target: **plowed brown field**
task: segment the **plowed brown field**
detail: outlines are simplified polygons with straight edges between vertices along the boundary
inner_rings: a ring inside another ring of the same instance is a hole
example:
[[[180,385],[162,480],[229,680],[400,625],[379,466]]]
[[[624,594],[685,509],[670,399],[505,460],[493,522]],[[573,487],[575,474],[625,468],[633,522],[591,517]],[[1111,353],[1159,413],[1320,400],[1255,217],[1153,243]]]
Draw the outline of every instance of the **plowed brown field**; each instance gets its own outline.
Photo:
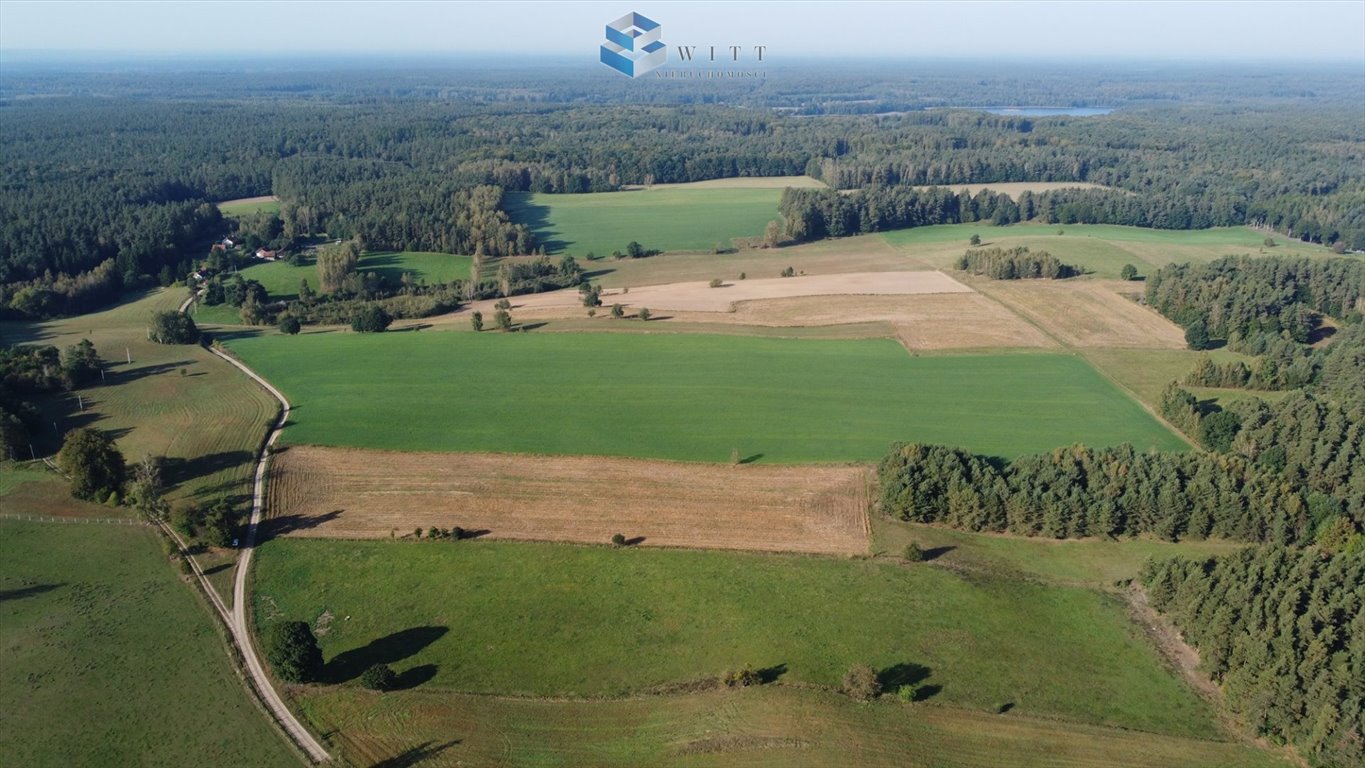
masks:
[[[346,538],[377,538],[411,534],[414,528],[459,526],[495,538],[605,543],[617,532],[643,545],[846,554],[865,553],[869,543],[866,520],[872,470],[861,466],[736,466],[595,457],[549,457],[494,454],[396,452],[293,446],[273,458],[269,505],[273,531],[279,535]]]

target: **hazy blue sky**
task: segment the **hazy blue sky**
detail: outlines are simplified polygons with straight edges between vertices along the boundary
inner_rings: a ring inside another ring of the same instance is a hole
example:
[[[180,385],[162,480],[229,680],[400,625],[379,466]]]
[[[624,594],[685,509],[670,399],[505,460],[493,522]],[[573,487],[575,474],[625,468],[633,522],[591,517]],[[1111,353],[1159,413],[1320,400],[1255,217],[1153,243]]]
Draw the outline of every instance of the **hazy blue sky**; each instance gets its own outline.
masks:
[[[959,56],[970,55],[1211,59],[1344,59],[1365,62],[1365,0],[1331,2],[967,2],[858,3],[652,2],[648,0],[558,3],[367,2],[73,2],[0,0],[0,50],[128,51],[152,54],[354,52],[412,53],[471,52],[581,54],[593,59],[605,23],[633,9],[660,22],[667,45],[767,45],[769,57],[846,56]]]

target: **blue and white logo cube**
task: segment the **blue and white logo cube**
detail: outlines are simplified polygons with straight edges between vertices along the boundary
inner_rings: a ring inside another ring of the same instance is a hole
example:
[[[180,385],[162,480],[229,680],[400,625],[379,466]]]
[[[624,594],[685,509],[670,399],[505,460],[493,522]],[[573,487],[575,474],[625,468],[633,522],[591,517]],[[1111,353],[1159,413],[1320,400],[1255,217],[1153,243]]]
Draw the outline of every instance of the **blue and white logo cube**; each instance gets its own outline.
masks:
[[[606,25],[606,42],[600,47],[600,58],[601,62],[632,78],[639,77],[666,63],[666,45],[660,40],[661,27],[658,23],[638,13],[632,12]]]

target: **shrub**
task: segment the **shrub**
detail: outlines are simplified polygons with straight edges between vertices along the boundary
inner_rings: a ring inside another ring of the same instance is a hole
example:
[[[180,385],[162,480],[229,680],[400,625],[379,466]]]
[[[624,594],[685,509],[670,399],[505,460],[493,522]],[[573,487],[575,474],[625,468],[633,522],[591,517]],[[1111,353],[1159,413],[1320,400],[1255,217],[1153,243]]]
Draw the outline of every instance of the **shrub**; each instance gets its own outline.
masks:
[[[267,658],[277,675],[287,682],[300,683],[314,680],[323,667],[322,654],[310,626],[303,621],[285,621],[271,626],[266,633],[263,643]]]
[[[638,313],[638,316],[641,321],[649,321],[651,317],[651,311],[647,308],[641,308]]]
[[[363,309],[352,319],[350,324],[353,331],[365,333],[375,333],[385,331],[392,321],[392,317],[381,307],[377,305],[369,305]]]
[[[978,246],[982,243],[979,234],[972,234],[969,240],[970,245],[974,246]]]
[[[397,676],[389,666],[381,663],[372,665],[363,672],[359,679],[361,685],[367,689],[377,691],[388,691],[395,687],[397,680]]]
[[[280,332],[289,335],[297,335],[301,329],[301,324],[297,317],[290,315],[286,315],[279,321],[278,328]]]
[[[739,276],[740,281],[741,280],[745,280],[747,276],[746,272],[741,272]]]
[[[901,701],[908,703],[914,703],[917,691],[915,685],[903,684],[898,687],[896,694]]]
[[[723,280],[720,278],[713,278],[709,283],[709,287],[714,288],[718,288],[723,286]]]
[[[450,536],[452,540],[457,541],[462,540],[466,535],[466,530],[459,526],[454,526],[450,531]]]
[[[428,530],[427,535],[427,539],[437,539],[441,538],[443,534],[441,530],[437,527],[433,526]]]
[[[622,305],[618,303],[619,304],[613,304],[611,308],[611,313],[612,317],[618,319],[624,317],[624,309]]]
[[[881,693],[881,685],[873,668],[863,663],[852,667],[844,677],[842,690],[845,694],[858,701],[867,702],[876,698]]]
[[[483,316],[481,312],[476,311],[471,314],[471,326],[475,332],[480,332],[483,328]]]
[[[727,672],[721,678],[721,682],[725,687],[734,688],[740,688],[760,685],[762,681],[758,673],[747,666],[741,670]]]
[[[925,560],[925,552],[918,544],[911,542],[904,550],[903,558],[908,562],[921,562]]]
[[[1138,273],[1136,267],[1131,264],[1125,264],[1121,269],[1120,275],[1121,279],[1129,281],[1137,279]]]
[[[494,318],[496,327],[500,330],[505,331],[510,330],[512,326],[512,321],[510,313],[505,309],[498,309],[495,314]]]
[[[611,538],[611,542],[614,546],[621,547],[626,545],[626,539],[623,534],[619,533],[615,533]]]

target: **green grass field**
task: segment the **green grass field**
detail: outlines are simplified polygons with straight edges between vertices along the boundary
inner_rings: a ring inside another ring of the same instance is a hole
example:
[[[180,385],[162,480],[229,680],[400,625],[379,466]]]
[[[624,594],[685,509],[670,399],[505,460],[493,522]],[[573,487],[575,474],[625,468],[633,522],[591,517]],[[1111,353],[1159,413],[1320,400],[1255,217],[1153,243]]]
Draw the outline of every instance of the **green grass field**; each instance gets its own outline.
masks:
[[[516,222],[528,224],[550,253],[569,253],[581,259],[590,252],[598,256],[608,256],[615,251],[625,252],[628,242],[639,241],[645,248],[666,251],[710,251],[719,243],[728,248],[733,238],[762,237],[767,222],[781,219],[777,209],[782,189],[746,189],[661,187],[634,191],[582,194],[508,194],[507,210]]]
[[[1230,254],[1319,255],[1332,255],[1328,248],[1275,235],[1278,246],[1267,248],[1262,244],[1266,235],[1246,227],[1233,227],[1183,231],[1153,229],[1113,225],[1064,225],[1018,224],[998,228],[983,221],[969,224],[931,226],[887,232],[880,236],[888,243],[930,266],[947,267],[969,247],[968,241],[972,234],[979,234],[983,245],[1007,248],[1023,245],[1033,250],[1046,250],[1065,262],[1090,270],[1098,277],[1118,278],[1123,265],[1131,262],[1143,276],[1166,264],[1185,261],[1207,261]]]
[[[336,617],[321,640],[331,681],[350,681],[371,663],[388,662],[433,688],[539,695],[613,695],[711,676],[746,665],[779,669],[781,682],[837,686],[849,666],[864,662],[887,672],[888,679],[938,687],[928,701],[990,711],[1008,703],[1020,713],[1193,737],[1214,737],[1217,732],[1209,707],[1170,673],[1129,621],[1119,599],[1090,590],[976,575],[969,578],[931,565],[909,567],[894,561],[501,542],[431,543],[278,539],[265,544],[256,574],[254,606],[259,627],[277,618],[315,620],[326,611]]]
[[[276,213],[280,211],[280,201],[269,196],[264,197],[248,198],[224,201],[217,204],[224,217],[238,218],[261,212]]]
[[[1245,543],[1217,540],[1190,540],[1177,542],[1143,539],[1102,540],[1098,539],[1055,539],[976,533],[937,526],[907,523],[874,514],[870,517],[874,553],[899,556],[911,542],[934,554],[934,562],[948,566],[987,571],[1003,577],[1039,580],[1063,586],[1082,586],[1113,591],[1118,581],[1137,578],[1142,565],[1150,558],[1201,557],[1224,555],[1246,547]]]
[[[700,335],[440,333],[407,332],[376,335],[333,333],[289,337],[262,333],[228,341],[230,348],[299,404],[283,437],[287,442],[404,450],[437,450],[610,455],[726,462],[732,451],[774,462],[876,460],[897,440],[948,443],[991,455],[1012,456],[1078,442],[1099,446],[1130,442],[1142,448],[1182,449],[1183,443],[1076,356],[1050,354],[911,356],[892,340],[799,340]]]
[[[357,765],[500,765],[545,768],[668,766],[686,767],[797,768],[934,766],[938,768],[1095,768],[1103,765],[1130,768],[1284,768],[1291,763],[1249,746],[1084,725],[1010,712],[1004,716],[948,706],[906,705],[892,700],[863,705],[834,693],[775,686],[672,696],[595,701],[522,700],[417,690],[376,695],[347,686],[307,691],[301,705],[319,729],[332,734],[344,757]]]
[[[65,768],[69,766],[294,766],[299,765],[233,673],[222,640],[213,628],[208,610],[165,560],[152,533],[147,528],[104,525],[37,524],[0,520],[0,645],[4,650],[0,679],[0,762],[14,766]]]

